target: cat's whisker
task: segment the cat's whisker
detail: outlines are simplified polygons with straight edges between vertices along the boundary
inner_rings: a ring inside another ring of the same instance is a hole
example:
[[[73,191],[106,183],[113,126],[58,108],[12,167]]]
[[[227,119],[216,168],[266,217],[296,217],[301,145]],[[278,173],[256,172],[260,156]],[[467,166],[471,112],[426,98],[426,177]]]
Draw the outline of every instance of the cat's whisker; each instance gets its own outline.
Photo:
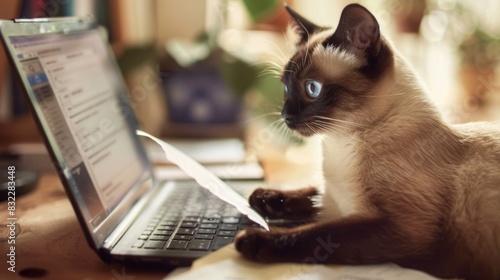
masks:
[[[279,69],[279,70],[283,69],[283,65],[281,65],[274,61],[266,61],[268,62],[263,62],[269,65],[274,67],[275,69]]]
[[[290,30],[290,26],[289,25],[286,31],[288,31],[287,32],[283,31],[282,30],[283,37],[285,40],[286,45],[291,53],[295,53],[296,51],[295,43],[290,43],[290,35],[292,34],[288,33],[288,32],[292,31],[292,32],[294,31]]]
[[[280,133],[280,137],[279,139],[280,143],[286,143],[286,140],[290,137],[291,133],[290,135],[290,130],[285,126],[284,126],[281,135]]]
[[[342,124],[334,124],[328,123],[316,122],[315,124],[329,130],[334,129],[342,129],[347,130],[350,129],[346,126]]]
[[[256,77],[259,78],[267,76],[270,76],[274,78],[279,79],[280,77],[278,73],[276,71],[268,69],[264,69],[266,70],[259,71],[259,72]]]
[[[281,113],[279,112],[271,112],[267,113],[264,113],[254,117],[250,118],[244,121],[247,123],[252,122],[256,120],[257,120],[271,116],[281,116]]]
[[[278,68],[278,67],[274,65],[270,65],[269,62],[267,65],[266,63],[266,68],[262,69],[264,70],[259,71],[259,75],[267,74],[272,75],[276,75],[274,76],[280,77],[282,72],[282,68]]]
[[[278,130],[279,132],[279,130],[282,125],[283,121],[280,119],[273,121],[268,127],[273,130]]]
[[[281,75],[282,74],[279,74],[273,71],[262,71],[255,77],[260,78],[267,76],[270,76],[276,79],[280,79]]]
[[[322,125],[328,127],[336,127],[349,128],[349,126],[347,124],[343,123],[337,123],[329,121],[319,120],[315,120],[311,123],[316,123],[320,125]]]
[[[305,123],[305,124],[309,130],[313,133],[314,133],[318,132],[308,123]]]
[[[278,58],[284,65],[288,60],[289,55],[286,55],[280,47],[274,42],[273,41],[264,39],[263,41],[270,44],[274,49],[278,51],[278,53],[277,53],[274,51],[270,51],[268,52]]]
[[[297,73],[292,70],[286,69],[285,69],[281,71],[286,72],[288,72],[293,74]]]
[[[266,127],[275,132],[275,134],[273,134],[273,138],[275,138],[276,137],[278,139],[273,139],[277,142],[282,142],[286,137],[286,135],[288,127],[287,127],[282,119],[279,119],[274,121]]]
[[[322,130],[322,132],[335,134],[339,134],[348,135],[348,129],[344,126],[339,124],[325,123],[315,123],[315,124],[318,128]],[[331,136],[327,134],[323,134],[325,137],[332,138]]]
[[[288,128],[284,122],[282,122],[281,125],[279,132],[279,135],[278,142],[284,142],[285,140],[288,136],[288,132],[289,132]]]
[[[274,66],[280,68],[284,67],[275,61],[269,60],[265,60],[267,61],[258,61],[251,63],[251,66],[263,66],[261,65],[268,66]]]
[[[328,117],[320,116],[316,116],[313,118],[324,120],[331,122],[334,122],[343,123],[354,126],[361,128],[369,126],[366,124],[356,123],[356,122],[344,120],[336,119]]]
[[[291,59],[289,61],[294,64],[297,68],[300,68],[298,63]]]
[[[288,61],[288,59],[289,55],[285,55],[285,54],[281,48],[277,46],[273,41],[272,44],[276,49],[277,49],[280,54],[280,56],[276,55],[277,58],[280,59],[280,63],[281,62],[283,67],[285,66]]]

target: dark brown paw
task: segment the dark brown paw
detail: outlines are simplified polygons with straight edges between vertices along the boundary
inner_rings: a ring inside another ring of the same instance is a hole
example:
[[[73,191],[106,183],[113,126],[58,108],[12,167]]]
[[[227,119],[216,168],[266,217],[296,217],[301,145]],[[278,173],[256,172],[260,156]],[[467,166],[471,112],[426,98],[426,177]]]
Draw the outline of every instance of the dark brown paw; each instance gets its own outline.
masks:
[[[317,211],[312,198],[317,195],[317,191],[313,188],[309,188],[295,191],[282,191],[270,189],[265,189],[259,188],[254,191],[250,197],[249,200],[251,207],[264,216],[273,219],[301,219],[308,218],[315,214]]]
[[[282,192],[274,190],[268,189],[264,189],[260,188],[255,190],[249,198],[249,202],[252,208],[253,208],[262,215],[271,218],[281,218],[285,214],[286,210],[285,202],[285,198]]]
[[[296,232],[291,232],[284,229],[275,228],[270,231],[266,231],[258,228],[249,228],[242,231],[236,236],[235,245],[236,249],[246,258],[254,261],[261,262],[271,263],[289,261],[294,261],[297,256],[301,257],[301,248],[299,244],[300,234]]]
[[[280,252],[284,249],[284,244],[279,244],[276,239],[280,237],[270,232],[268,232],[258,228],[249,228],[242,231],[236,236],[235,246],[238,251],[246,258],[254,261],[270,263],[284,261],[280,256]]]
[[[235,244],[237,251],[241,253],[245,258],[252,260],[257,260],[257,256],[261,246],[265,243],[263,237],[261,237],[259,233],[260,229],[249,228],[238,233],[236,237]]]

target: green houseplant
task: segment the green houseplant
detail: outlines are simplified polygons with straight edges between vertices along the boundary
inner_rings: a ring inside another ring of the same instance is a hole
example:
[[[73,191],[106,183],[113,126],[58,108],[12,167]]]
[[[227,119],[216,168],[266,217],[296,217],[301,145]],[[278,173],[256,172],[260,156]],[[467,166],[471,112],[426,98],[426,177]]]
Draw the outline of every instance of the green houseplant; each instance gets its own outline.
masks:
[[[461,60],[460,76],[465,90],[467,101],[471,103],[470,105],[481,105],[486,101],[489,93],[491,93],[495,77],[495,71],[500,59],[500,37],[493,36],[480,28],[476,28],[472,34],[464,39],[458,46],[459,53]]]

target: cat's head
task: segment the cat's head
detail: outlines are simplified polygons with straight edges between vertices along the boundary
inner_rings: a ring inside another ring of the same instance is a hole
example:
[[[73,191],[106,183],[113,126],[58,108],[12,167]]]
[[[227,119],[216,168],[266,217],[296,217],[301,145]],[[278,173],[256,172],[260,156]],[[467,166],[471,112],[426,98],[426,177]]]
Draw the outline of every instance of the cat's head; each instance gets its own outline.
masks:
[[[281,79],[284,85],[285,102],[282,111],[282,116],[287,126],[305,136],[310,136],[316,133],[323,133],[354,124],[355,120],[364,118],[370,112],[366,110],[369,102],[374,102],[372,90],[383,76],[393,63],[392,51],[380,34],[379,24],[373,15],[365,8],[357,4],[352,4],[345,7],[342,13],[338,27],[335,29],[318,26],[309,21],[287,6],[288,11],[292,18],[292,22],[299,37],[297,45],[297,51],[288,62],[284,68]]]

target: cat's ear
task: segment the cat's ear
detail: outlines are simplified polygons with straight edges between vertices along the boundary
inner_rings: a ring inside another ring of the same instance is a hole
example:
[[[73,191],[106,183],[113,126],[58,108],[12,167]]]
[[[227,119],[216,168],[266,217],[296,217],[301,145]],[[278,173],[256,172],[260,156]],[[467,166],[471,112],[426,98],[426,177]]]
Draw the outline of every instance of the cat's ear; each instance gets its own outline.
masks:
[[[297,32],[300,37],[299,42],[296,44],[301,45],[307,42],[309,38],[310,34],[311,35],[322,28],[312,23],[300,15],[295,11],[287,4],[285,4],[285,7],[287,11],[290,15],[292,19],[292,23],[295,25],[296,29]]]
[[[364,7],[358,4],[350,4],[343,9],[337,29],[333,35],[322,43],[325,48],[329,46],[339,47],[359,55],[377,57],[381,47],[381,39],[379,25],[374,16]]]

